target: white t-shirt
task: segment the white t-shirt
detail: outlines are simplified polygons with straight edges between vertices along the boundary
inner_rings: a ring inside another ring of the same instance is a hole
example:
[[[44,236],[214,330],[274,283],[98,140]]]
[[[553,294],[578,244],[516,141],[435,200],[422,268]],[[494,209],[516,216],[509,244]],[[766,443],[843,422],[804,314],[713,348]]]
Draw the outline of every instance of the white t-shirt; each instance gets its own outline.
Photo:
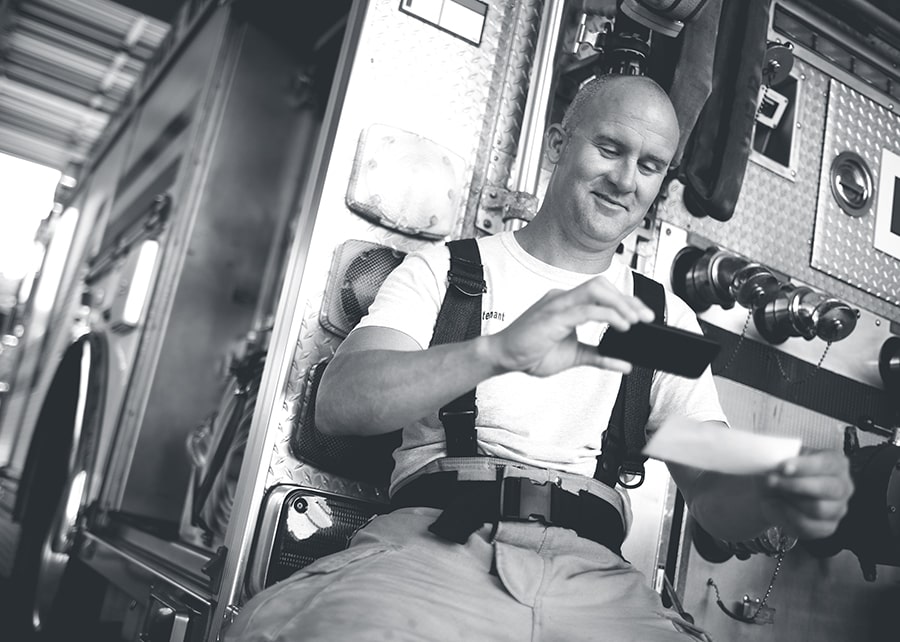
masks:
[[[603,433],[607,427],[622,378],[621,373],[581,365],[549,377],[537,377],[522,373],[508,373],[486,380],[477,386],[477,434],[480,453],[536,466],[593,477]],[[544,263],[524,251],[511,231],[478,240],[487,288],[482,300],[482,335],[489,335],[502,330],[551,289],[570,289],[597,275],[572,272]],[[412,338],[424,349],[428,347],[447,285],[450,252],[444,244],[411,254],[387,277],[368,313],[357,327],[378,326],[399,330]],[[675,414],[703,421],[726,421],[719,403],[710,369],[696,381],[657,371],[653,381],[648,431],[654,431],[666,415]],[[416,471],[435,459],[446,456],[444,431],[436,412],[422,420],[403,427],[402,444],[394,454],[396,463],[391,482],[392,490]],[[667,324],[700,333],[694,313],[680,298],[666,291]],[[632,270],[615,260],[603,275],[622,292],[633,293]],[[607,324],[589,323],[576,329],[579,340],[597,345]]]

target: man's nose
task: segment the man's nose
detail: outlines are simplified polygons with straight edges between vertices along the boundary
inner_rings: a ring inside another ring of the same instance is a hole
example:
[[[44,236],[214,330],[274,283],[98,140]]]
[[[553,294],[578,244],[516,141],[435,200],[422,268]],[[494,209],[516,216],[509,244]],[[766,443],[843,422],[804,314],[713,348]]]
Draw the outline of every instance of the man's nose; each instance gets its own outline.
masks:
[[[621,193],[628,193],[633,192],[636,188],[636,183],[637,165],[632,161],[624,158],[619,160],[608,174],[608,178],[615,188]]]

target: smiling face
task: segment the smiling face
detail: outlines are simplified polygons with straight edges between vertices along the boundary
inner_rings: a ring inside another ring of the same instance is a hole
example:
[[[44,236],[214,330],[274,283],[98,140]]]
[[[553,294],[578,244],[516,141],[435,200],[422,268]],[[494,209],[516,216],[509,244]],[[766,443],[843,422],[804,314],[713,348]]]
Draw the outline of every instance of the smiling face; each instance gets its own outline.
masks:
[[[564,130],[563,125],[554,125],[547,131],[548,158],[556,165],[541,209],[553,215],[554,225],[570,245],[590,251],[614,250],[623,238],[638,226],[658,193],[670,162],[676,152],[679,132],[673,108],[661,90],[646,79],[619,77],[606,80],[595,95],[588,97]]]

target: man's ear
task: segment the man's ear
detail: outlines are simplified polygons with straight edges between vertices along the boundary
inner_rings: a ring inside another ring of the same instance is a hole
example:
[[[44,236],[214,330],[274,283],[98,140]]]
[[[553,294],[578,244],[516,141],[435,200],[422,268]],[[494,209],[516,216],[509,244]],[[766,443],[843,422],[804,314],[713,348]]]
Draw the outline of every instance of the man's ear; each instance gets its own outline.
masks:
[[[561,125],[557,123],[550,126],[547,131],[546,136],[546,151],[548,159],[554,165],[558,162],[569,137],[568,133],[563,129]]]

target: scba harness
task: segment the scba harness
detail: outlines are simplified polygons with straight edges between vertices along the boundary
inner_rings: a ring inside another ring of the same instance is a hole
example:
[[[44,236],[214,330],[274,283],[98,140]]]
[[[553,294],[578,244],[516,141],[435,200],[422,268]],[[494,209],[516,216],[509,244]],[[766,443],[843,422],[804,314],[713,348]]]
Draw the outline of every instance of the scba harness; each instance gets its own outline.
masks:
[[[608,501],[584,490],[575,493],[563,489],[559,483],[533,481],[525,477],[504,476],[502,467],[498,467],[496,480],[461,480],[457,471],[443,471],[422,475],[396,491],[392,499],[392,508],[425,506],[442,509],[442,514],[428,529],[448,541],[465,543],[470,535],[487,523],[536,520],[548,525],[567,528],[620,554],[625,534],[623,518],[618,508]],[[650,410],[649,402],[653,370],[634,366],[630,375],[623,377],[593,477],[612,489],[617,485],[633,489],[643,482],[645,457],[640,453],[646,441],[645,429]],[[481,297],[487,290],[478,246],[474,238],[447,242],[450,253],[447,290],[436,321],[430,346],[473,339],[481,334]],[[445,431],[448,458],[478,458],[476,420],[477,414],[476,389],[472,389],[442,407],[438,414]],[[653,310],[656,323],[665,323],[665,295],[662,285],[634,271],[634,294]]]

